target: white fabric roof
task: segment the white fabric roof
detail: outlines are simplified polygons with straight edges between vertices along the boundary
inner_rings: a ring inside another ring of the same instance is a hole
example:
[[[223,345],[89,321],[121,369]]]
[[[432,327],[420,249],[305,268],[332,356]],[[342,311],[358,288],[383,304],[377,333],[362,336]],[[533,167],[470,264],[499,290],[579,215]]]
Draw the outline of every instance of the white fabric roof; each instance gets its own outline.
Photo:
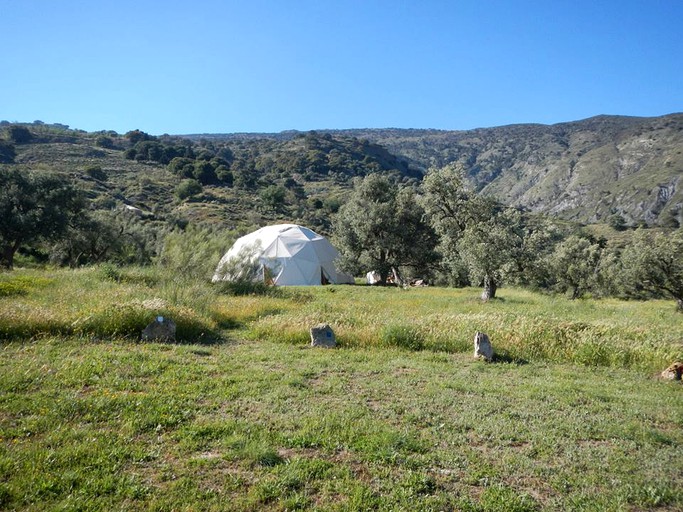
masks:
[[[293,224],[280,224],[261,228],[238,239],[227,253],[221,259],[216,270],[213,281],[226,279],[223,267],[235,258],[254,262],[258,261],[262,267],[260,279],[264,279],[266,272],[276,285],[321,285],[323,277],[333,284],[348,283],[350,277],[336,270],[334,262],[338,256],[338,251],[322,236],[305,227]]]

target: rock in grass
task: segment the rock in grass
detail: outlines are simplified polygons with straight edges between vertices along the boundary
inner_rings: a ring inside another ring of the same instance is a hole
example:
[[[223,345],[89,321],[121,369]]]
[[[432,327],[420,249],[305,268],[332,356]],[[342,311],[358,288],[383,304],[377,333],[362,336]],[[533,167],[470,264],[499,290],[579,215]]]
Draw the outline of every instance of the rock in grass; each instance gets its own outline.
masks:
[[[176,329],[176,324],[171,319],[160,316],[157,316],[142,332],[141,337],[142,341],[175,341]]]
[[[329,324],[318,324],[310,329],[311,342],[311,346],[315,347],[334,348],[336,345],[336,339],[333,331]]]
[[[491,343],[487,334],[477,331],[474,337],[474,358],[478,359],[482,359],[486,361],[492,361],[493,357],[493,349]]]
[[[683,363],[679,362],[675,362],[666,369],[661,373],[662,378],[669,380],[681,380],[683,376]]]

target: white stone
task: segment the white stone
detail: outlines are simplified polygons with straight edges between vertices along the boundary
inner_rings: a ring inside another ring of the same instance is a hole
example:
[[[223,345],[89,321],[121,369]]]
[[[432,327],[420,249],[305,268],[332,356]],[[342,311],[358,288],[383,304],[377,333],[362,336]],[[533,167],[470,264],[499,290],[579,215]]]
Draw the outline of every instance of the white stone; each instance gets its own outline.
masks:
[[[483,359],[486,361],[491,361],[493,358],[493,349],[491,343],[487,334],[477,331],[474,337],[474,357],[478,359]]]

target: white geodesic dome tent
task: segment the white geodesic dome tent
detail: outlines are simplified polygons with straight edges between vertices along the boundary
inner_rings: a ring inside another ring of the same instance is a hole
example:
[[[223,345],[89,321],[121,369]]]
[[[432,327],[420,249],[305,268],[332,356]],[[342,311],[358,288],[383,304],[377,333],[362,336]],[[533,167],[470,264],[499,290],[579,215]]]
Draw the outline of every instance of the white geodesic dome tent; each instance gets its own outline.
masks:
[[[353,283],[353,278],[336,270],[335,263],[339,252],[322,236],[305,227],[293,224],[280,224],[261,228],[238,239],[231,248],[221,259],[214,274],[213,281],[228,280],[234,279],[239,272],[240,265],[247,265],[256,271],[253,279],[280,286],[295,285],[312,285]]]

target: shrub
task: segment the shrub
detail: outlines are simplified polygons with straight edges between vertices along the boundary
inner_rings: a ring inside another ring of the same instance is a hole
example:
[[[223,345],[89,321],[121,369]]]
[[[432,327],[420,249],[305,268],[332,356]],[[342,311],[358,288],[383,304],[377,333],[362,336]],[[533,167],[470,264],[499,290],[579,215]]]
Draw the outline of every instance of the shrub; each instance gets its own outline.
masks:
[[[15,148],[13,144],[7,141],[0,139],[0,163],[14,163],[15,158],[16,156],[16,152]]]
[[[158,261],[161,266],[184,276],[206,280],[211,278],[218,262],[226,250],[231,244],[234,238],[230,233],[220,230],[189,225],[185,230],[176,230],[166,235]]]
[[[107,148],[105,149],[110,149],[114,148],[114,142],[112,138],[104,135],[101,135],[96,138],[95,143],[98,147]]]
[[[100,181],[106,181],[108,178],[107,174],[104,172],[100,166],[90,166],[85,169],[85,173],[89,176]]]
[[[176,188],[175,192],[177,197],[181,200],[186,199],[194,195],[201,193],[203,189],[202,185],[197,181],[193,179],[187,179],[182,181]]]

